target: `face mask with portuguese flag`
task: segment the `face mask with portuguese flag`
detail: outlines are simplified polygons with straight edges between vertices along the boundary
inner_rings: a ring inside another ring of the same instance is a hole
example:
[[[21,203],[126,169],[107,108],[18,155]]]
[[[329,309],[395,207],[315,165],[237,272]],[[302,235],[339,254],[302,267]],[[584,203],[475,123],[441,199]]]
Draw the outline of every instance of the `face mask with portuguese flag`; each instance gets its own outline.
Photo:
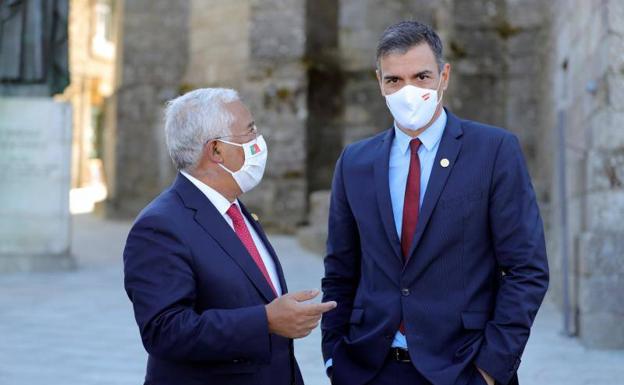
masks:
[[[237,171],[230,170],[222,164],[219,164],[224,170],[231,174],[243,193],[250,191],[259,184],[262,179],[265,170],[268,153],[268,149],[265,140],[261,134],[257,138],[249,142],[242,144],[227,141],[219,139],[221,142],[236,146],[243,148],[245,158],[242,167]]]

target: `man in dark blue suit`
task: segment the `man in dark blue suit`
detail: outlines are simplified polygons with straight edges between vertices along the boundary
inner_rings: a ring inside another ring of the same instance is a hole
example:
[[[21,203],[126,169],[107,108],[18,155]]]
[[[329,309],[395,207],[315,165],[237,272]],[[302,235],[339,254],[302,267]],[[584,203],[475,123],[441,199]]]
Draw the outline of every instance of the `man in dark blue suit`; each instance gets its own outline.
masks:
[[[174,163],[180,172],[172,186],[155,199],[140,213],[129,234],[124,252],[125,288],[132,303],[144,346],[149,354],[145,384],[155,385],[206,384],[290,385],[303,383],[293,352],[292,339],[308,335],[318,324],[322,313],[336,306],[334,302],[319,304],[300,303],[318,295],[318,289],[288,294],[283,272],[276,254],[255,216],[251,215],[237,198],[257,185],[263,176],[268,150],[263,137],[258,134],[251,115],[234,90],[224,89],[199,89],[171,101],[167,107],[165,125],[167,145]]]
[[[384,33],[377,48],[377,74],[382,94],[395,120],[394,126],[378,135],[347,146],[337,163],[332,188],[325,274],[323,281],[324,300],[337,302],[337,308],[322,317],[323,354],[332,384],[450,385],[503,384],[518,383],[516,374],[531,326],[548,286],[548,269],[542,224],[535,195],[517,138],[505,130],[458,118],[442,107],[442,97],[449,83],[450,65],[442,61],[442,42],[430,27],[417,22],[403,22],[389,27]]]

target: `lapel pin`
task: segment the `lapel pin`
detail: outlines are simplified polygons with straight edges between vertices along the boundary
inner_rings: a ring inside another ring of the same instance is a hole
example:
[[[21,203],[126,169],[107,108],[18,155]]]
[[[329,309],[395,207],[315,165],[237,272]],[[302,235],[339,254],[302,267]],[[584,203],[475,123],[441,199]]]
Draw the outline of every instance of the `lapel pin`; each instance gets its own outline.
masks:
[[[258,216],[254,213],[251,213],[252,218],[256,221],[260,221],[259,220]]]
[[[440,164],[443,168],[447,168],[450,164],[449,160],[447,158],[443,158],[440,162]]]

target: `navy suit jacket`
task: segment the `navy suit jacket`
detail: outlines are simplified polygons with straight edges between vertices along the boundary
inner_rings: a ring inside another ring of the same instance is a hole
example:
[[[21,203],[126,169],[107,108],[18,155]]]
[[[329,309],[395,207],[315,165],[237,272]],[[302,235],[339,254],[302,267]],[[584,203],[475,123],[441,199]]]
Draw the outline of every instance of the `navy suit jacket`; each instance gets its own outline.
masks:
[[[349,145],[338,160],[333,180],[325,270],[323,282],[324,301],[337,300],[337,308],[325,314],[322,321],[324,359],[333,359],[333,384],[363,384],[373,378],[383,364],[401,320],[405,323],[409,354],[416,369],[435,385],[467,384],[476,365],[489,373],[501,384],[508,384],[515,376],[531,325],[548,287],[548,267],[544,241],[543,226],[535,196],[517,138],[507,131],[458,118],[449,112],[448,119],[439,147],[421,209],[408,261],[404,264],[400,244],[393,218],[388,178],[389,156],[395,130],[390,129],[368,139]],[[446,168],[441,163],[442,158],[450,162]]]
[[[292,340],[269,333],[265,305],[275,298],[275,294],[235,233],[205,195],[185,177],[179,174],[176,181],[140,213],[129,234],[124,253],[125,288],[132,303],[144,346],[149,355],[145,383],[155,385],[226,384],[303,384],[293,353]],[[261,227],[241,203],[242,211],[264,242],[275,263],[283,292],[287,290],[282,269],[275,253]]]

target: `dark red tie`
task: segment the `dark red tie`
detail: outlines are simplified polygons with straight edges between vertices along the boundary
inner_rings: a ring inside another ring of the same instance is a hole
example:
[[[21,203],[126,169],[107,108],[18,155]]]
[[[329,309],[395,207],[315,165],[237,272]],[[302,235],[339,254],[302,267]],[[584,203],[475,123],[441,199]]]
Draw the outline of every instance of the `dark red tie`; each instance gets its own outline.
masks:
[[[278,295],[276,290],[271,280],[265,265],[255,244],[243,217],[241,212],[236,204],[232,204],[226,213],[232,219],[235,232],[241,241],[264,276],[276,296]]]
[[[412,139],[410,143],[411,154],[410,159],[410,163],[405,192],[404,199],[401,239],[401,245],[404,261],[406,264],[410,256],[408,254],[410,249],[418,220],[420,200],[420,190],[421,170],[418,152],[421,142],[419,139]]]
[[[420,162],[418,154],[418,150],[421,144],[420,139],[412,139],[410,142],[410,148],[411,152],[410,159],[410,163],[405,192],[404,199],[401,238],[401,247],[405,264],[409,259],[409,253],[417,225],[419,213],[420,197],[420,185],[421,173]],[[400,332],[405,334],[404,322],[402,320],[399,328]]]

